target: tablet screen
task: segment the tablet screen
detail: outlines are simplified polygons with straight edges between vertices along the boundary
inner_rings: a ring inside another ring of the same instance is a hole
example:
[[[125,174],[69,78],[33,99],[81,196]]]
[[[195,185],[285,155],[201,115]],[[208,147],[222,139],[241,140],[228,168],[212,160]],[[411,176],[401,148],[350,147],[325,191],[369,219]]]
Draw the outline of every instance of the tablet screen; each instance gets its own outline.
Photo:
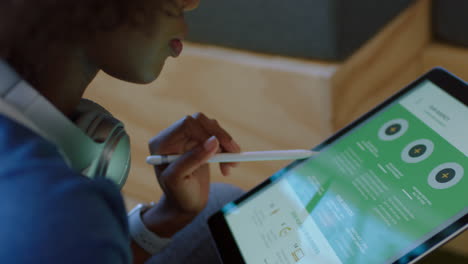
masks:
[[[280,264],[291,263],[392,263],[423,242],[467,213],[468,205],[466,193],[468,182],[464,174],[468,164],[467,158],[468,148],[468,109],[465,105],[427,79],[405,95],[321,150],[320,154],[274,175],[272,184],[238,204],[231,203],[223,209],[226,221],[246,263]]]

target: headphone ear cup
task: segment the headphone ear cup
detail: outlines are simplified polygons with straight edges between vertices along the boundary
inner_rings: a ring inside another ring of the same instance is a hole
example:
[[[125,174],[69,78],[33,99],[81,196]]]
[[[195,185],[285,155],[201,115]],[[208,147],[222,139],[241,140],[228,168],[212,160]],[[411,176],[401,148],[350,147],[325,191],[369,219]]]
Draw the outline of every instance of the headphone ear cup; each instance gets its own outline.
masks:
[[[94,111],[98,111],[106,114],[110,116],[112,116],[112,114],[107,110],[105,108],[89,99],[83,98],[82,98],[79,103],[76,110],[77,113],[84,113]]]
[[[113,181],[121,187],[125,182],[128,175],[130,164],[130,139],[125,131],[124,126],[120,121],[113,117],[111,113],[101,106],[88,99],[82,99],[79,104],[76,111],[76,115],[74,122],[87,136],[102,147],[101,153],[87,170],[87,175],[94,178],[101,177],[105,177]]]
[[[73,122],[87,135],[96,142],[101,143],[106,141],[109,135],[113,130],[116,126],[120,124],[120,121],[114,118],[111,113],[104,108],[98,104],[90,100],[86,99],[82,99],[79,104],[76,110],[76,117]]]

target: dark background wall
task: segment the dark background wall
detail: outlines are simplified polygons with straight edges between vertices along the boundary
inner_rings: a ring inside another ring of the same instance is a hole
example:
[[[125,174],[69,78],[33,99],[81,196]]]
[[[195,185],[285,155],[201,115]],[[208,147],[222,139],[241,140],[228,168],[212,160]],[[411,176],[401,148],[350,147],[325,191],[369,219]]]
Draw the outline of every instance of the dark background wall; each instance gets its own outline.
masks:
[[[266,53],[297,57],[340,61],[345,59],[376,33],[402,10],[410,4],[413,0],[296,0],[292,1],[278,0],[203,0],[198,9],[187,14],[187,18],[190,25],[189,41],[211,44]]]
[[[433,0],[432,12],[433,16],[433,33],[436,40],[466,47],[468,47],[468,1],[464,0]]]

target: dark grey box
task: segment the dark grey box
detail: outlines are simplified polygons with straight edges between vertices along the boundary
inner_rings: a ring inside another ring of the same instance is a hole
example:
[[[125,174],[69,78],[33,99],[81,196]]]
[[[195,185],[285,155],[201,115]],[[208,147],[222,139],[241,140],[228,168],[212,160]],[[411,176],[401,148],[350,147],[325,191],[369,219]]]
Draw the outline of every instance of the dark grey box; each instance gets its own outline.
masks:
[[[188,39],[194,42],[204,43],[259,52],[296,57],[331,60],[337,61],[344,60],[369,39],[402,10],[410,4],[413,0],[202,0],[198,9],[186,14],[190,27]]]
[[[434,0],[432,8],[433,22],[433,31],[435,38],[439,41],[445,42],[452,44],[468,47],[468,1],[464,0]]]

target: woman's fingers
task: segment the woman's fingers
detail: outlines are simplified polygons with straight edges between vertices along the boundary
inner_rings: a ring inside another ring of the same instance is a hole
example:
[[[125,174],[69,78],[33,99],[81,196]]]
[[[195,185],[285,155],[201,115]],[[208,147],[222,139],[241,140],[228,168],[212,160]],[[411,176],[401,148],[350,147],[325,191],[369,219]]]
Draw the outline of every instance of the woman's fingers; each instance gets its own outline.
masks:
[[[210,119],[202,113],[197,113],[193,115],[195,120],[199,121],[199,123],[207,133],[214,135],[218,138],[220,144],[226,151],[231,152],[240,152],[240,148],[239,146],[228,132],[220,126],[218,122],[214,119]]]
[[[216,137],[212,136],[203,143],[203,145],[197,147],[185,153],[175,161],[170,164],[164,171],[164,176],[169,180],[168,184],[177,184],[185,177],[193,174],[193,172],[206,163],[206,161],[212,157],[217,151],[219,147],[219,142]]]
[[[157,136],[150,140],[149,148],[151,154],[179,154],[191,149],[205,141],[210,136],[191,115],[189,115],[179,120],[158,134]]]
[[[220,126],[218,122],[214,119],[210,119],[202,113],[197,113],[193,115],[194,119],[198,121],[205,131],[209,134],[215,135],[218,139],[220,143],[221,149],[227,152],[237,153],[241,150],[239,145],[227,131]],[[238,165],[238,163],[220,163],[220,169],[223,175],[225,176],[229,175],[231,168]]]
[[[240,148],[229,133],[219,125],[217,121],[209,118],[202,113],[197,113],[191,116],[189,115],[181,119],[163,131],[157,136],[150,141],[150,153],[154,155],[157,154],[181,154],[194,149],[203,144],[210,137],[215,136],[219,145],[217,152],[228,152],[235,153],[240,152]],[[231,167],[235,167],[239,163],[220,163],[220,170],[225,177],[229,174]],[[155,167],[158,174],[168,168],[168,164]]]

